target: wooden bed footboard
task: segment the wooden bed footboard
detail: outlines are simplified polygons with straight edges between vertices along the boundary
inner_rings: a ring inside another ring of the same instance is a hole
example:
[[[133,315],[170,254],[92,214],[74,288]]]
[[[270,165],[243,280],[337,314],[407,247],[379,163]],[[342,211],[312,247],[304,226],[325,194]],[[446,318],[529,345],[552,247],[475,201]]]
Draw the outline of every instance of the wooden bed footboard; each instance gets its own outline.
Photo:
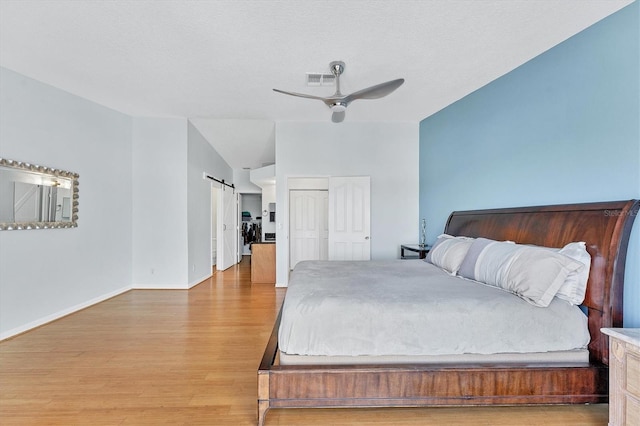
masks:
[[[584,307],[587,313],[591,341],[589,345],[590,359],[588,363],[564,364],[557,363],[450,365],[416,364],[374,365],[277,365],[279,315],[268,343],[258,371],[258,426],[264,424],[267,411],[271,408],[316,407],[379,407],[565,404],[598,403],[608,402],[608,340],[601,327],[622,327],[622,301],[625,263],[629,236],[640,206],[638,200],[625,201],[456,212],[452,212],[444,232],[449,234],[514,241],[518,243],[557,247],[576,241],[585,241],[592,260]]]
[[[277,333],[280,316],[275,326],[258,372],[258,425],[263,426],[269,408],[399,407],[424,406],[452,406],[603,403],[608,401],[608,367],[603,364],[577,364],[467,365],[463,366],[411,364],[385,365],[353,365],[301,366],[274,365],[277,353]]]

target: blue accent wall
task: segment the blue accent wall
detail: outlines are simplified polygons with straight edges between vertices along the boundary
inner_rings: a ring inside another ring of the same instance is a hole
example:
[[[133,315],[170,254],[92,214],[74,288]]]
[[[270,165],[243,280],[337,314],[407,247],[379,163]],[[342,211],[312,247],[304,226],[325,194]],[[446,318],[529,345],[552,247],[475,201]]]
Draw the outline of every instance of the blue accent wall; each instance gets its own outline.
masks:
[[[640,197],[640,4],[635,2],[435,114],[420,122],[420,218],[427,218],[429,243],[442,232],[448,215],[455,210],[630,199]],[[624,327],[640,327],[640,218],[632,230],[626,266],[624,298]]]

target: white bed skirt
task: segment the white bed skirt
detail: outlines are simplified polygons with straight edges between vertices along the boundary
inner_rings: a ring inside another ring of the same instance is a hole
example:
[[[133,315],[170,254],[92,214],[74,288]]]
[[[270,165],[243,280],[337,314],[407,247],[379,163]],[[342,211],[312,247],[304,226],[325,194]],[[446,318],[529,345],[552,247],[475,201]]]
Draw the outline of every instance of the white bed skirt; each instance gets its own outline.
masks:
[[[573,364],[589,363],[589,353],[587,349],[577,349],[577,350],[536,353],[516,353],[480,354],[435,355],[409,356],[325,356],[289,355],[279,351],[279,365],[354,365],[377,364],[471,364],[499,363],[512,364],[550,363]]]

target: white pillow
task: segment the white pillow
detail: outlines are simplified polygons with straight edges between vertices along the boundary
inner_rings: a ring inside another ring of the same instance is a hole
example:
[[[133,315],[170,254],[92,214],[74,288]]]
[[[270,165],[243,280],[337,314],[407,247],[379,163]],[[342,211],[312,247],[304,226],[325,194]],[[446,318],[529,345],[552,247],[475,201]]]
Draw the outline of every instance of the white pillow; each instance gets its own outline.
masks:
[[[475,239],[467,237],[456,237],[442,233],[437,239],[435,243],[427,255],[425,260],[445,270],[453,275],[455,275],[459,269],[462,262],[466,255],[469,248]]]
[[[584,265],[584,267],[570,273],[563,284],[557,292],[556,297],[565,300],[574,305],[580,305],[584,300],[586,294],[587,282],[589,277],[591,261],[591,257],[586,249],[586,242],[574,242],[566,245],[561,249],[557,250],[557,252],[573,259]]]
[[[509,291],[536,306],[545,307],[549,305],[569,274],[585,267],[582,263],[562,254],[543,248],[478,238],[474,242],[463,262],[459,270],[461,276]]]

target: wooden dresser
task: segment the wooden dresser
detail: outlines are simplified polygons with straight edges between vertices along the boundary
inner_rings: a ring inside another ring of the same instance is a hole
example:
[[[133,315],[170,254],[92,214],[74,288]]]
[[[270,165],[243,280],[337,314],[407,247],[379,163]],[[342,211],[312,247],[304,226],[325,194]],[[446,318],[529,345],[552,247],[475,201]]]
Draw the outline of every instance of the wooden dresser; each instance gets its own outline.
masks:
[[[609,426],[625,426],[640,425],[640,328],[603,328],[602,332],[610,336],[609,343],[610,350],[609,354]]]
[[[276,279],[276,247],[275,243],[253,243],[251,246],[251,283],[275,283]]]

